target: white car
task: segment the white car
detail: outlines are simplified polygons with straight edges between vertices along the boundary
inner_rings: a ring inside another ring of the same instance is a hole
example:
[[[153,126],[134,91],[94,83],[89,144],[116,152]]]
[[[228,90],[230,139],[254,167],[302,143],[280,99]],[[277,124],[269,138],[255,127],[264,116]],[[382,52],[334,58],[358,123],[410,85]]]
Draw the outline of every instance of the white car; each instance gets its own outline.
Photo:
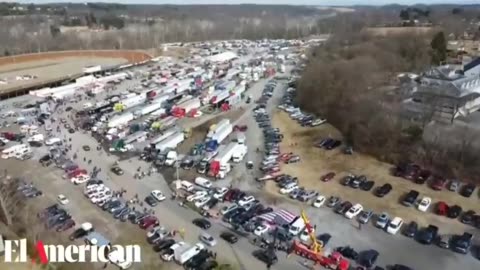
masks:
[[[243,206],[249,203],[254,201],[255,199],[255,197],[250,195],[251,196],[246,196],[239,200],[238,203],[239,206]]]
[[[238,208],[239,206],[236,204],[232,204],[228,206],[224,206],[220,211],[222,215],[224,215],[233,210]]]
[[[104,201],[112,197],[112,192],[108,190],[108,191],[103,192],[96,195],[90,199],[92,203],[96,204],[97,203]]]
[[[215,246],[217,242],[216,241],[212,236],[206,233],[201,233],[199,236],[199,238],[202,242],[211,247]]]
[[[187,201],[192,202],[192,201],[200,199],[207,196],[208,195],[207,191],[197,191],[197,192],[193,194],[188,196],[187,199]]]
[[[389,223],[387,227],[387,233],[394,235],[398,232],[403,224],[403,222],[402,218],[398,217],[394,217]]]
[[[311,240],[310,238],[310,234],[309,234],[307,229],[304,229],[299,236],[300,240],[305,243],[309,242]],[[313,232],[312,232],[315,236],[315,231],[312,227]]]
[[[312,204],[313,207],[319,208],[325,203],[326,199],[326,197],[322,195],[321,195],[319,196],[318,196]]]
[[[211,198],[209,197],[202,197],[202,198],[195,200],[194,205],[195,203],[195,206],[199,208],[205,205]]]
[[[283,188],[281,188],[279,192],[281,193],[279,194],[288,194],[295,190],[299,188],[299,186],[295,183],[291,183],[293,184],[288,185]]]
[[[160,202],[161,201],[165,200],[166,198],[164,194],[159,190],[153,190],[151,193],[151,194],[156,200]]]
[[[90,176],[86,175],[79,175],[76,177],[71,178],[71,182],[75,184],[82,184],[90,180]]]
[[[99,206],[102,207],[105,203],[109,201],[113,196],[110,194],[111,195],[106,195],[98,200],[96,203],[98,207]]]
[[[427,197],[423,197],[419,203],[417,207],[419,211],[426,212],[431,204],[431,198]]]
[[[255,235],[260,236],[261,236],[268,231],[269,231],[270,227],[268,225],[262,224],[255,228],[254,233]]]
[[[111,189],[106,188],[105,189],[98,191],[88,195],[88,198],[91,200],[95,197],[99,198],[108,194],[109,194],[110,190]]]
[[[95,184],[95,185],[86,186],[84,190],[84,193],[85,195],[91,191],[99,189],[105,186],[103,185],[105,184],[98,184],[100,185]]]
[[[65,205],[69,203],[69,201],[65,195],[61,194],[57,196],[57,200],[60,204]]]
[[[358,204],[353,205],[345,214],[345,217],[349,219],[351,219],[356,216],[363,210],[363,206],[357,203]]]
[[[218,188],[214,194],[213,197],[220,200],[221,198],[222,200],[225,195],[229,190],[229,189],[225,187],[220,187],[222,188]]]
[[[311,124],[311,126],[317,126],[322,124],[326,122],[328,120],[324,119],[320,118],[321,119],[315,119]]]

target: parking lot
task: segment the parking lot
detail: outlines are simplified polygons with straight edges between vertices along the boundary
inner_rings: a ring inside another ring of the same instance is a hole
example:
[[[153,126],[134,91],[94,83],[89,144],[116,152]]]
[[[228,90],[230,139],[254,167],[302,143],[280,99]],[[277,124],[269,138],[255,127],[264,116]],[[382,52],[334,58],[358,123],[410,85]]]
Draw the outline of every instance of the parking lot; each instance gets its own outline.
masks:
[[[74,112],[82,110],[85,102],[93,103],[103,101],[108,95],[130,91],[145,80],[141,77],[119,83],[114,90],[101,93],[92,98],[85,97],[75,102],[58,106],[52,116],[57,122],[47,122],[39,131],[62,141],[66,147],[59,146],[55,152],[66,151],[49,166],[43,166],[37,161],[49,151],[48,147],[34,148],[33,155],[29,160],[6,159],[1,161],[0,171],[7,170],[10,175],[27,179],[44,194],[30,199],[40,210],[58,201],[61,193],[69,202],[63,206],[75,220],[75,229],[85,222],[90,223],[113,243],[139,243],[142,247],[142,264],[133,264],[134,270],[160,267],[181,268],[177,264],[165,262],[159,257],[168,257],[174,242],[203,243],[205,251],[185,260],[196,267],[208,257],[210,262],[233,265],[235,269],[264,269],[266,264],[272,264],[270,269],[304,269],[304,259],[296,255],[286,256],[293,241],[312,243],[308,233],[303,233],[306,223],[292,235],[283,235],[283,231],[292,232],[292,223],[302,224],[301,214],[303,209],[315,230],[311,235],[323,240],[322,235],[329,234],[331,238],[322,250],[327,255],[339,247],[351,246],[361,254],[373,249],[380,253],[374,264],[380,267],[401,263],[417,269],[477,269],[479,262],[471,255],[462,255],[434,246],[425,246],[398,233],[393,236],[370,225],[360,225],[355,218],[349,219],[335,213],[325,204],[319,208],[311,207],[317,192],[327,197],[334,195],[353,204],[360,203],[364,210],[371,209],[376,213],[387,212],[391,218],[398,215],[407,223],[413,220],[424,226],[430,224],[438,226],[441,234],[460,234],[466,231],[478,237],[477,230],[458,221],[430,213],[437,201],[462,205],[464,210],[478,210],[478,199],[475,193],[470,199],[445,191],[434,191],[425,185],[417,185],[408,180],[390,175],[391,166],[357,153],[345,156],[340,149],[324,150],[313,145],[325,137],[342,138],[334,128],[313,117],[308,124],[321,123],[314,127],[303,127],[277,108],[287,88],[288,79],[264,78],[252,83],[241,101],[224,111],[218,108],[197,118],[186,117],[177,121],[174,133],[180,134],[180,130],[190,130],[191,134],[178,145],[173,163],[179,166],[185,157],[193,157],[198,162],[209,154],[189,154],[196,144],[206,147],[205,138],[223,119],[229,119],[231,126],[244,131],[230,133],[216,147],[224,149],[238,141],[238,133],[244,134],[248,152],[239,163],[231,162],[231,171],[221,169],[212,175],[214,159],[209,160],[208,172],[202,176],[207,182],[197,181],[197,162],[188,170],[179,169],[180,180],[187,180],[187,186],[171,184],[177,179],[175,166],[165,164],[172,149],[157,151],[144,148],[152,138],[132,142],[135,151],[108,151],[113,144],[104,138],[105,133],[93,132],[80,126]],[[304,198],[304,203],[291,199],[288,190],[280,194],[278,184],[271,180],[283,173],[298,178],[299,185],[312,192],[296,193],[298,198]],[[412,188],[420,192],[420,197],[429,196],[434,202],[426,213],[399,204],[400,199]],[[348,173],[363,175],[375,182],[370,192],[343,186],[340,181]],[[161,238],[176,239],[170,243],[158,237],[153,249],[147,240],[147,230],[156,228],[155,233],[170,236]],[[384,183],[390,183],[394,189],[383,198],[378,198],[371,193]],[[88,195],[87,188],[94,185],[90,178],[103,180],[104,187],[96,186],[92,196]],[[131,121],[128,131],[147,121],[149,117],[141,117]],[[114,215],[101,211],[101,207],[115,200],[119,209],[108,208]],[[234,234],[239,240],[234,243],[221,238],[226,232]],[[330,172],[337,173],[330,182],[321,181],[321,177]],[[273,162],[263,162],[262,157],[278,155]],[[235,204],[241,205],[229,214],[224,208]],[[59,234],[62,239],[67,239],[73,228]],[[359,258],[347,260],[353,265],[362,264]],[[289,77],[292,66],[288,66],[284,76]],[[49,131],[45,130],[49,125],[60,126]],[[175,257],[176,262],[183,264],[183,259]],[[260,181],[265,175],[269,175],[269,180]],[[17,125],[9,127],[15,133]],[[220,157],[227,152],[218,150]],[[260,258],[252,260],[252,254]],[[164,136],[161,132],[153,136]],[[205,233],[214,238],[214,242]],[[142,212],[146,217],[141,219]]]

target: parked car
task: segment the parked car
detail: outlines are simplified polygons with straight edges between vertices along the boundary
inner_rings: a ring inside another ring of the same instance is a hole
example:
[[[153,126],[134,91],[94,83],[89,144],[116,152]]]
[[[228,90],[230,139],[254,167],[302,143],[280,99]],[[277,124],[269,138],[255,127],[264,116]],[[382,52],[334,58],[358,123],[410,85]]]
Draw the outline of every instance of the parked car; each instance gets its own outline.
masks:
[[[473,193],[476,188],[476,186],[475,185],[470,183],[471,184],[467,184],[462,187],[460,193],[463,197],[470,197]]]
[[[378,197],[383,197],[390,193],[390,192],[392,189],[392,185],[387,183],[381,186],[376,189],[375,194]]]
[[[220,237],[229,243],[232,244],[236,243],[238,241],[238,237],[232,233],[228,232],[222,232],[220,235]]]
[[[324,182],[328,182],[332,180],[335,176],[336,174],[334,172],[330,172],[326,174],[321,177],[321,180]]]
[[[358,221],[363,224],[367,224],[373,215],[373,211],[369,210],[363,210],[358,217]]]
[[[450,180],[450,181],[447,188],[448,188],[449,191],[457,192],[460,186],[460,182],[456,180]]]
[[[454,219],[459,217],[462,212],[462,207],[458,205],[454,205],[449,207],[447,213],[447,217],[450,218]]]
[[[362,205],[357,203],[348,209],[349,210],[345,213],[345,217],[349,219],[351,219],[357,216],[363,210],[363,206]]]
[[[335,196],[332,196],[328,199],[327,206],[332,208],[334,207],[341,202],[340,198]]]
[[[447,181],[443,178],[437,176],[432,180],[431,187],[434,191],[435,190],[439,191],[443,189]]]
[[[402,201],[402,204],[405,206],[409,207],[413,205],[416,201],[419,195],[419,192],[415,190],[410,190],[405,196]]]
[[[377,219],[375,225],[378,228],[384,229],[387,225],[389,221],[389,215],[385,212],[384,212],[377,216]]]
[[[198,227],[199,227],[205,230],[210,228],[211,227],[211,223],[207,220],[202,218],[197,218],[192,221],[192,223]]]
[[[446,216],[448,212],[449,208],[448,204],[442,201],[441,201],[436,204],[436,209],[435,211],[437,215],[439,215]]]
[[[473,235],[470,233],[466,233],[466,232],[462,235],[456,235],[452,236],[451,241],[451,246],[453,251],[464,254],[467,254],[471,248],[473,239]]]
[[[369,180],[362,182],[360,185],[360,189],[361,189],[365,191],[370,191],[373,187],[375,182],[371,180]]]
[[[469,211],[464,212],[461,216],[460,220],[462,223],[470,225],[473,224],[474,218],[476,214],[476,212],[472,210],[467,210]]]
[[[346,247],[339,247],[335,249],[338,252],[348,259],[357,260],[359,256],[359,253],[354,250],[354,249],[349,246],[344,246]]]
[[[442,235],[437,238],[436,243],[439,247],[446,249],[449,249],[450,247],[450,236],[446,235]]]
[[[395,217],[388,223],[387,230],[386,228],[387,233],[395,235],[393,234],[395,234],[399,231],[403,224],[403,219],[399,217]]]
[[[415,221],[411,221],[405,228],[403,231],[403,235],[407,236],[408,237],[414,237],[416,234],[418,230],[418,225]]]
[[[319,208],[325,203],[326,199],[326,197],[321,195],[317,197],[312,204],[313,207]]]
[[[426,245],[430,245],[436,238],[437,240],[438,231],[438,227],[433,225],[429,225],[429,226],[418,231],[416,237],[418,242]]]
[[[431,204],[431,198],[427,197],[423,197],[419,203],[417,207],[419,211],[425,212],[427,211]]]

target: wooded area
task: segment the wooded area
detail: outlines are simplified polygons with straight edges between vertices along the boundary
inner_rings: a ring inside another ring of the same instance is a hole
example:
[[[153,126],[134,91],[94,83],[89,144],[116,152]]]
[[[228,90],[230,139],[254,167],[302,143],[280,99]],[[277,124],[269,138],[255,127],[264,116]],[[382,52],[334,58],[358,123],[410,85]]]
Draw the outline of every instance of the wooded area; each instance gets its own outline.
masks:
[[[407,34],[385,38],[372,37],[365,35],[356,35],[351,34],[335,38],[312,52],[313,56],[300,81],[297,101],[299,105],[307,110],[325,118],[343,134],[347,144],[352,145],[356,151],[370,154],[384,161],[395,163],[409,161],[419,163],[449,177],[466,177],[470,180],[478,180],[480,157],[471,145],[473,138],[464,138],[458,147],[451,148],[436,142],[426,143],[423,139],[423,129],[428,120],[421,123],[408,121],[400,116],[401,103],[405,98],[403,89],[397,79],[398,72],[420,72],[430,66],[432,61],[438,61],[437,41],[432,41],[433,35]],[[436,34],[434,40],[441,34]]]

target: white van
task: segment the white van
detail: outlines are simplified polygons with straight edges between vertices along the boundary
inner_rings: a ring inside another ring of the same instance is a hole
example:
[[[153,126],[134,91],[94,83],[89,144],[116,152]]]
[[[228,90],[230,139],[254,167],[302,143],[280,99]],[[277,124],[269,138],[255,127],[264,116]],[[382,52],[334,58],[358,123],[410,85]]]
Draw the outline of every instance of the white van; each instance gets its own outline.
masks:
[[[196,184],[202,187],[207,188],[211,188],[212,186],[212,182],[207,179],[200,177],[196,177],[195,180],[195,184]]]
[[[188,181],[183,180],[182,179],[180,188],[185,190],[189,192],[193,191],[194,189],[194,185]]]

